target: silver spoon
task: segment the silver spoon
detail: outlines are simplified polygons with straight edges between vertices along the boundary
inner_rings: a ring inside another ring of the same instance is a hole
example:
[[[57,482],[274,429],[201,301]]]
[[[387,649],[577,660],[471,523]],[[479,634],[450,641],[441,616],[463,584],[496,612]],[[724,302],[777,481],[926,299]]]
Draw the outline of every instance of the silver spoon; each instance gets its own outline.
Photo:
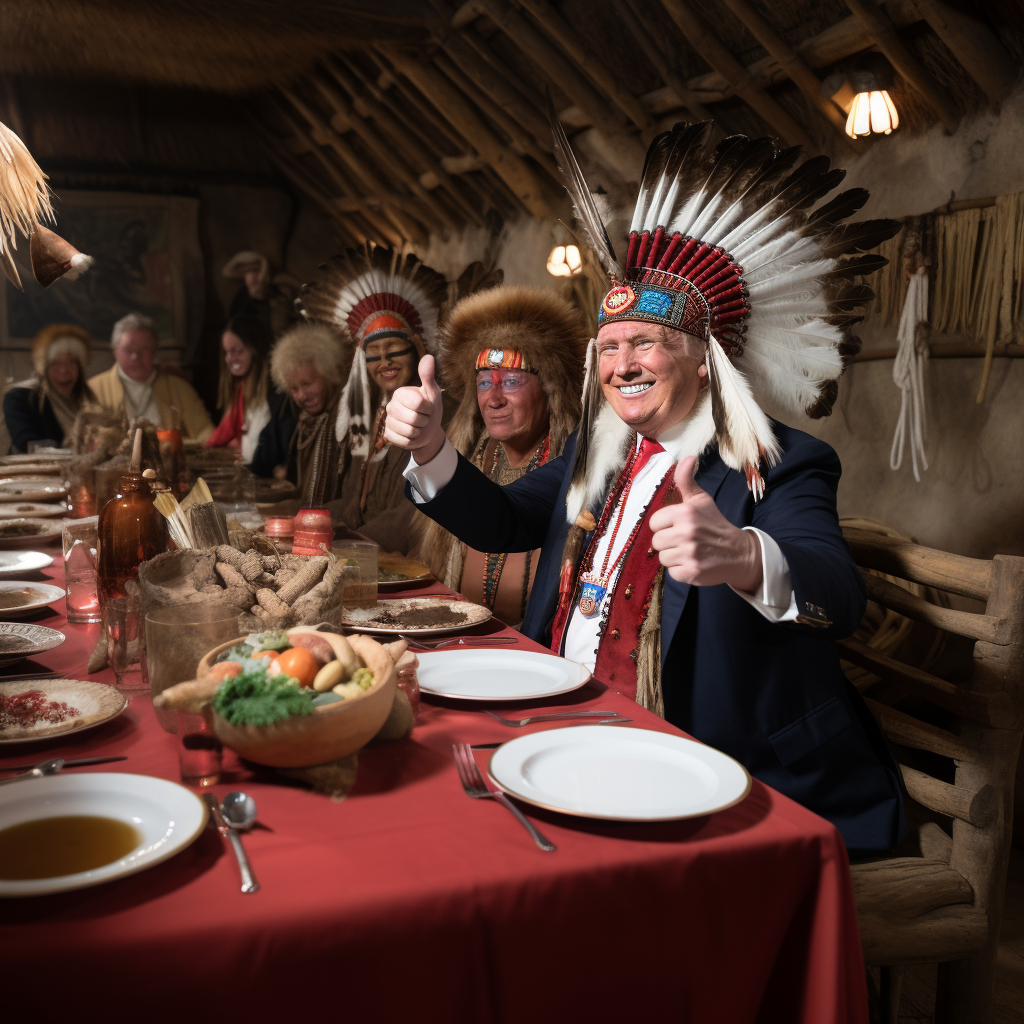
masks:
[[[11,777],[6,779],[0,780],[0,785],[18,781],[29,778],[38,778],[59,773],[65,764],[64,759],[60,758],[56,758],[41,762],[29,771]]]
[[[222,803],[222,808],[224,816],[230,826],[240,831],[247,831],[253,826],[257,817],[257,808],[255,800],[251,796],[239,791],[232,791],[225,796]]]
[[[238,816],[238,821],[226,818],[229,811],[228,807],[219,804],[214,794],[207,792],[202,795],[209,808],[215,825],[222,836],[230,842],[238,864],[242,881],[241,892],[246,893],[254,893],[260,890],[260,886],[253,873],[247,856],[242,845],[238,831],[247,828],[256,815],[255,802],[243,793],[231,793],[228,797],[241,798],[242,814],[238,814],[239,800],[232,800],[230,812]],[[245,810],[246,801],[252,808],[251,820]],[[242,825],[243,817],[247,823]]]

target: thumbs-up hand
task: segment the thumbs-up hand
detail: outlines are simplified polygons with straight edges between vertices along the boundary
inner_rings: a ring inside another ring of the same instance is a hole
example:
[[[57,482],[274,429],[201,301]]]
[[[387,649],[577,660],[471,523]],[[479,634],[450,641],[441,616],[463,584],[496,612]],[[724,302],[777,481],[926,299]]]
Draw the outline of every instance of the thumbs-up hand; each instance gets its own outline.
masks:
[[[696,459],[691,456],[679,461],[674,472],[674,482],[681,498],[681,502],[660,508],[652,514],[650,522],[653,533],[652,544],[671,577],[680,582],[696,585],[729,584],[742,591],[753,592],[762,584],[762,569],[760,543],[755,532],[740,530],[728,522],[718,509],[711,496],[700,487],[693,476]]]
[[[442,408],[442,393],[435,380],[435,368],[434,357],[428,354],[423,356],[418,365],[418,373],[421,382],[419,386],[407,386],[396,389],[386,408],[385,439],[392,444],[415,453],[416,462],[422,465],[434,458],[442,448],[445,440],[445,434],[441,426]]]

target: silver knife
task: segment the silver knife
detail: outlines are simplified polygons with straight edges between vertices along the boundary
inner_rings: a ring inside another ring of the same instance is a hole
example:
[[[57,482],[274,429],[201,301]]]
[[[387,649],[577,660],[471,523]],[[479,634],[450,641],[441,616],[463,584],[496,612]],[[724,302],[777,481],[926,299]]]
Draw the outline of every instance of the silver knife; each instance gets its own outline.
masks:
[[[209,809],[214,823],[220,834],[230,842],[238,863],[242,882],[241,891],[245,893],[253,893],[259,891],[260,885],[256,880],[238,834],[226,822],[221,811],[221,807],[214,794],[208,792],[203,794],[203,798]]]
[[[113,762],[126,760],[128,756],[108,756],[104,757],[94,757],[74,759],[65,759],[63,765],[64,768],[75,766]],[[6,766],[0,767],[0,771],[6,772],[11,771],[28,771],[38,766],[35,764],[28,765]]]

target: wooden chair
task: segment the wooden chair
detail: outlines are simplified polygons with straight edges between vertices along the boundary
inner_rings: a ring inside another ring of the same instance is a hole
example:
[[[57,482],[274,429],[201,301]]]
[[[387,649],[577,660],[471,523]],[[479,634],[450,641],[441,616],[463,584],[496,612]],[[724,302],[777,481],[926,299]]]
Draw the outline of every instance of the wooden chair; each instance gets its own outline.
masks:
[[[939,606],[874,573],[864,572],[870,599],[895,612],[973,641],[973,659],[963,681],[950,682],[877,651],[857,639],[838,642],[842,658],[881,677],[885,702],[873,699],[870,685],[864,698],[900,760],[913,811],[951,824],[951,836],[933,819],[918,827],[919,856],[897,856],[852,865],[852,874],[866,964],[882,968],[880,1017],[897,1022],[902,975],[905,965],[939,962],[935,1022],[983,1023],[991,1020],[996,957],[1011,839],[1015,773],[1024,724],[1024,558],[998,555],[990,561],[963,557],[859,529],[843,529],[859,567],[985,603],[984,613]]]

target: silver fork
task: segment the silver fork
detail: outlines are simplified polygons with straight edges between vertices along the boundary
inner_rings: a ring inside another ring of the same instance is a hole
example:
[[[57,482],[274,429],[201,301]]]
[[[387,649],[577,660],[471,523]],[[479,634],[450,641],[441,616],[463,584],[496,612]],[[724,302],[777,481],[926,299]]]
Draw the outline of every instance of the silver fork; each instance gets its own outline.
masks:
[[[571,719],[602,719],[598,724],[612,724],[632,721],[613,711],[586,710],[581,711],[545,714],[533,716],[521,719],[512,719],[504,718],[490,711],[485,712],[500,723],[510,727],[520,727],[537,722],[542,722]]]
[[[539,848],[546,852],[553,852],[558,848],[542,835],[502,791],[490,791],[485,785],[469,744],[465,743],[452,744],[455,761],[461,783],[468,797],[475,798],[494,798],[513,814],[528,831]]]

